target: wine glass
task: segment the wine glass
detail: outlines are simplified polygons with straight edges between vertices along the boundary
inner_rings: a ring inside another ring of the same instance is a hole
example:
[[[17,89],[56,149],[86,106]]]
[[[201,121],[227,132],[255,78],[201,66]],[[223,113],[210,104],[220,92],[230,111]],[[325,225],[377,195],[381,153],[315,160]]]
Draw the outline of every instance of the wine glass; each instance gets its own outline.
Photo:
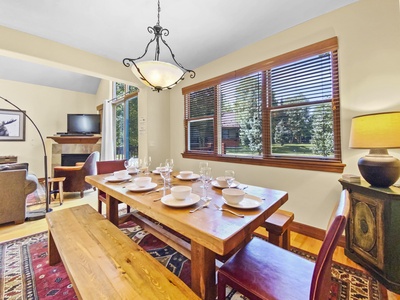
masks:
[[[159,169],[160,174],[163,179],[164,183],[163,192],[163,196],[165,196],[166,190],[170,188],[166,185],[168,179],[170,178],[170,169],[169,165],[161,163]]]
[[[201,161],[199,164],[199,169],[200,169],[199,173],[200,177],[200,181],[202,181],[203,173],[203,168],[205,168],[209,166],[208,162]],[[201,185],[200,188],[204,188],[204,185]]]
[[[149,175],[150,173],[149,168],[151,164],[151,156],[147,156],[149,157],[145,157],[143,160],[144,172],[145,175]]]
[[[135,169],[135,173],[139,173],[140,166],[140,162],[138,158],[131,158],[131,166]]]
[[[235,179],[235,172],[232,170],[226,170],[225,173],[225,179],[227,183],[229,188],[231,188],[232,185]]]
[[[202,173],[202,177],[201,178],[203,184],[204,192],[204,196],[200,199],[204,201],[211,200],[211,199],[207,194],[209,185],[212,180],[212,169],[209,167],[205,167],[201,169]]]
[[[130,158],[124,161],[124,166],[126,169],[127,171],[132,165],[132,158]]]
[[[174,160],[172,158],[168,158],[167,160],[166,158],[165,164],[169,166],[171,171],[173,170],[174,164]]]
[[[169,165],[170,171],[171,172],[172,172],[174,165],[174,160],[171,158],[167,158],[169,159],[166,159],[165,163],[168,167]],[[168,186],[171,187],[172,183],[171,185],[171,180],[170,175],[168,179],[167,178]]]

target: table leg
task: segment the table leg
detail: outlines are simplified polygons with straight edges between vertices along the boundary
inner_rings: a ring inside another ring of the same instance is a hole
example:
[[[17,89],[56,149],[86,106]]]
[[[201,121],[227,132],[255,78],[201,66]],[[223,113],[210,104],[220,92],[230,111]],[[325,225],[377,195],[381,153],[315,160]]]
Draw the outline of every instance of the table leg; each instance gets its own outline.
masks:
[[[194,241],[191,241],[191,281],[192,289],[197,295],[203,299],[209,299],[216,300],[216,274],[215,257],[215,253]]]
[[[115,225],[118,226],[119,222],[118,213],[118,200],[112,197],[107,194],[106,197],[106,218]]]
[[[56,246],[50,230],[48,232],[48,249],[49,265],[52,266],[56,264],[61,261],[61,258],[58,250]]]
[[[60,205],[64,204],[63,203],[63,181],[60,181],[59,184],[59,191]]]

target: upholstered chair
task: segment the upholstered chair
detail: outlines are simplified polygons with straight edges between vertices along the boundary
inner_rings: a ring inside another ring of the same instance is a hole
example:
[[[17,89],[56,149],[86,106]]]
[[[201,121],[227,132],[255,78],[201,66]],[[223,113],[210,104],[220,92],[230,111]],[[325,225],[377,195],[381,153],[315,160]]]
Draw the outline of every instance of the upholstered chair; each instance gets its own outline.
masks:
[[[35,175],[27,173],[28,169],[28,163],[14,163],[12,164],[8,164],[0,165],[0,224],[11,222],[17,224],[24,223],[26,216],[26,199],[27,195],[35,191],[39,183],[37,178]]]
[[[126,160],[111,160],[107,161],[98,161],[97,164],[97,174],[106,174],[125,169],[124,162]],[[104,203],[107,205],[106,193],[100,190],[98,190],[98,212],[102,214],[102,203]],[[128,205],[127,207],[127,213],[131,212],[130,211],[130,207]]]
[[[308,260],[298,255],[255,237],[243,248],[230,258],[218,271],[218,299],[225,299],[225,290],[228,285],[251,299],[300,300],[316,300],[329,299],[331,283],[331,267],[333,254],[339,239],[343,232],[348,218],[350,205],[348,190],[343,190],[340,200],[331,217],[325,237],[315,263]]]
[[[96,163],[99,159],[99,152],[95,151],[89,155],[89,156],[83,164],[79,164],[75,166],[60,166],[54,167],[54,177],[66,177],[66,178],[63,184],[63,192],[79,192],[82,199],[84,191],[93,188],[92,186],[85,181],[85,176],[91,175],[95,175],[97,172],[96,167]],[[56,182],[53,184],[55,185],[54,189],[59,188]]]

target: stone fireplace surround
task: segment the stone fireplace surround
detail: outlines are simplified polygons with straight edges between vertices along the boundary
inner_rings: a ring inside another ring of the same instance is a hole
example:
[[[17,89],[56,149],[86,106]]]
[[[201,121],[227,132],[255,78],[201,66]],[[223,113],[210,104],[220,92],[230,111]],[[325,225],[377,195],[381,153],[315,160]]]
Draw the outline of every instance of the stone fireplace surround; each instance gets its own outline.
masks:
[[[53,176],[55,166],[62,166],[62,154],[86,154],[88,155],[93,152],[96,151],[100,152],[101,150],[100,136],[75,139],[67,138],[69,137],[64,138],[59,136],[52,137],[47,137],[46,144],[49,170],[51,170],[51,176]],[[79,156],[82,158],[83,156]]]

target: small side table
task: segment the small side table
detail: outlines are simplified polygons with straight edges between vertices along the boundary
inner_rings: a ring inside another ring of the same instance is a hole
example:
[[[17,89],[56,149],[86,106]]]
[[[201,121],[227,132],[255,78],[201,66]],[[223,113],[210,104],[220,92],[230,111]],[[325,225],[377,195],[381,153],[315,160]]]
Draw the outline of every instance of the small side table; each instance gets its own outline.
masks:
[[[48,185],[49,193],[52,194],[59,194],[59,198],[60,204],[61,206],[63,203],[63,182],[65,181],[66,177],[58,177],[54,178],[49,178],[48,181]],[[57,182],[58,184],[58,190],[54,190],[54,182]],[[55,201],[55,196],[54,199]]]

